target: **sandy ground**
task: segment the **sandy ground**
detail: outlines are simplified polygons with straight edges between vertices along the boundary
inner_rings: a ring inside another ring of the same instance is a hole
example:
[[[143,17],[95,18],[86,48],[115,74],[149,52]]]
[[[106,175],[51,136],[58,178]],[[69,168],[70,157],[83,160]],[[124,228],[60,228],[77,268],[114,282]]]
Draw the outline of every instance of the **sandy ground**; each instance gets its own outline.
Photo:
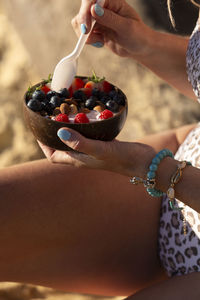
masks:
[[[32,1],[16,0],[0,0],[0,102],[1,106],[0,113],[0,167],[4,167],[18,163],[24,162],[43,157],[42,153],[34,139],[24,124],[22,109],[22,97],[28,85],[35,83],[46,77],[51,73],[58,60],[70,52],[73,48],[77,39],[70,25],[70,19],[78,12],[79,2],[59,0],[53,3],[53,0],[46,1],[38,0]],[[86,46],[79,60],[78,74],[83,75],[90,75],[93,68],[99,76],[105,76],[108,80],[122,89],[129,99],[129,112],[127,121],[118,138],[122,140],[131,141],[137,137],[194,122],[200,119],[199,105],[184,97],[150,72],[133,61],[116,57],[105,49],[96,49],[90,46]],[[2,283],[0,287],[0,299],[24,300],[29,299],[74,299],[78,300],[85,299],[94,299],[94,297],[60,293],[54,290],[20,284]],[[138,11],[143,15],[143,9],[138,0],[129,0],[130,4],[135,6]],[[16,5],[15,9],[10,10],[10,5]],[[16,16],[21,14],[21,18],[16,21]],[[151,23],[149,19],[145,19],[147,23]],[[29,9],[28,14],[26,9],[28,4]]]

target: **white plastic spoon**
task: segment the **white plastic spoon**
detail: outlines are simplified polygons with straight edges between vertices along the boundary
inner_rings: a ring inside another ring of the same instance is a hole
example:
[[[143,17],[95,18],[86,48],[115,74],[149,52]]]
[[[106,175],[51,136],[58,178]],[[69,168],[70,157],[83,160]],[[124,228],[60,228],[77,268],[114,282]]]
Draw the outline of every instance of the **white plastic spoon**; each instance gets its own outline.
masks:
[[[73,80],[76,75],[77,67],[77,61],[80,54],[88,38],[88,37],[92,30],[96,22],[96,20],[92,18],[91,24],[91,28],[87,35],[82,33],[77,43],[75,48],[72,53],[62,59],[56,66],[53,75],[52,79],[51,88],[53,90],[58,91],[62,88],[69,88]],[[103,7],[104,5],[105,0],[97,0],[96,3]]]
[[[53,75],[51,85],[51,89],[57,91],[58,91],[62,88],[69,88],[73,80],[76,75],[77,67],[77,61],[80,54],[87,40],[89,35],[93,28],[97,20],[93,19],[92,18],[91,28],[88,34],[84,34],[82,33],[77,43],[75,48],[72,53],[62,59],[61,60],[56,66]]]

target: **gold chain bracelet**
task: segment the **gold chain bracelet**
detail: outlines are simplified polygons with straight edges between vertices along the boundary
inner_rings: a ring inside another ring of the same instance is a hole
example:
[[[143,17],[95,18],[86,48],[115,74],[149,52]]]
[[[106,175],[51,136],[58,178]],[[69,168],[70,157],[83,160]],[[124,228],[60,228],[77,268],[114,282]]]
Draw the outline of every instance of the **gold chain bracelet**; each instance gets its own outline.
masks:
[[[177,209],[174,205],[175,197],[175,188],[174,190],[175,184],[177,184],[179,182],[182,176],[183,172],[183,170],[186,166],[187,165],[191,165],[191,163],[186,161],[182,161],[178,163],[177,169],[175,173],[172,176],[170,180],[170,185],[166,193],[168,197],[169,201],[169,204],[172,210],[183,210],[183,207],[178,207]],[[186,220],[184,215],[183,217],[183,223],[184,235],[186,235]]]
[[[171,208],[173,209],[177,209],[174,206],[175,191],[174,187],[180,180],[182,176],[183,170],[186,166],[187,165],[191,165],[191,163],[186,161],[182,161],[178,163],[177,169],[175,173],[172,176],[170,180],[170,185],[167,191],[167,195],[169,199],[169,203]],[[178,209],[180,209],[179,207]]]

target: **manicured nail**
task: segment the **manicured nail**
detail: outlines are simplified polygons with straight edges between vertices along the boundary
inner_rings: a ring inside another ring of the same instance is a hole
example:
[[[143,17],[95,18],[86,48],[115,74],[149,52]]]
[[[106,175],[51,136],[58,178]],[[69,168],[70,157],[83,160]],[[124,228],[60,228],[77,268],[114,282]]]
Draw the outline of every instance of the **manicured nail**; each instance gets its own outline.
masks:
[[[100,17],[104,15],[104,10],[100,5],[96,4],[95,3],[94,10],[95,8],[95,12],[99,17],[100,15]]]
[[[85,24],[81,24],[81,31],[84,35],[86,33],[87,29],[86,25]]]
[[[71,136],[71,133],[65,129],[62,129],[58,131],[57,134],[59,138],[65,141],[69,140]]]
[[[97,0],[96,3],[100,5],[102,8],[104,6],[105,2],[105,0]]]
[[[98,48],[101,48],[105,45],[101,42],[96,42],[91,45]]]

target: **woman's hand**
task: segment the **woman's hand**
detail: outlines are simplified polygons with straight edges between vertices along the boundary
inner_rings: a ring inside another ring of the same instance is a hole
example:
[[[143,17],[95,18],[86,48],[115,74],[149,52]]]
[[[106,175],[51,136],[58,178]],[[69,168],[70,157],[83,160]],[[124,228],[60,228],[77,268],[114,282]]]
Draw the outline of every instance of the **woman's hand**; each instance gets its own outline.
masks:
[[[86,33],[90,30],[91,22],[91,14],[96,20],[96,24],[87,42],[97,46],[106,45],[111,50],[119,56],[128,57],[140,56],[146,54],[148,51],[148,40],[151,34],[151,29],[145,25],[136,12],[131,6],[127,4],[125,0],[97,0],[97,4],[90,0],[82,0],[82,4],[79,13],[72,21],[72,25],[78,36],[79,36],[81,32]],[[99,4],[101,4],[102,8]]]
[[[56,151],[39,143],[44,153],[49,161],[55,163],[62,163],[75,166],[76,167],[83,167],[101,169],[118,173],[128,176],[139,176],[143,177],[147,174],[148,167],[152,159],[155,155],[155,152],[153,148],[147,145],[140,143],[121,142],[116,140],[110,142],[88,139],[84,137],[74,130],[67,128],[63,128],[58,131],[58,135],[64,144],[79,152],[70,151],[66,152],[62,151]]]

